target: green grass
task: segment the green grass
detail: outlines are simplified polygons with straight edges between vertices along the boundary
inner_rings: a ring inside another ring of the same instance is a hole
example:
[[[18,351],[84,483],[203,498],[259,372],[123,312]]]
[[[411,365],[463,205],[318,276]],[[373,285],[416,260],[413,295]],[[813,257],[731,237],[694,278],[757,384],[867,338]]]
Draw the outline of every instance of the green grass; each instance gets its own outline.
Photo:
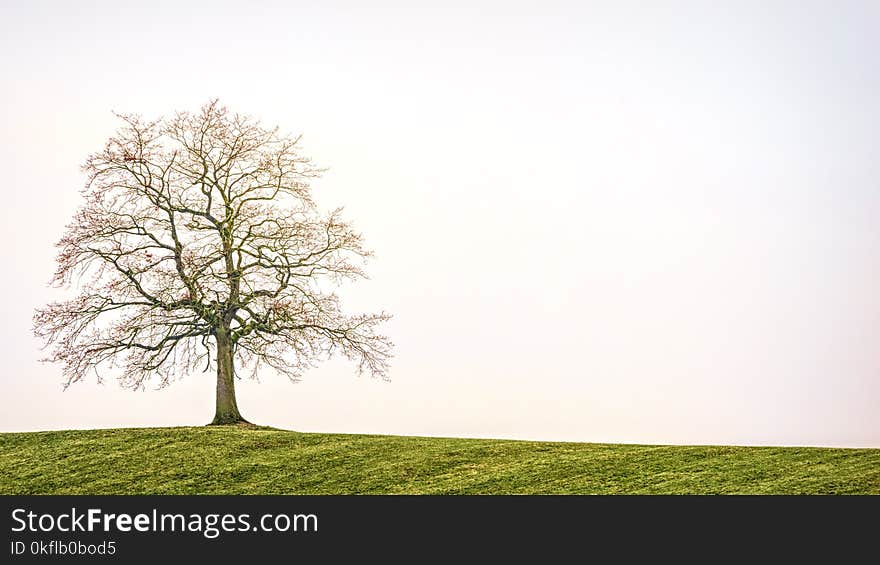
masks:
[[[0,494],[575,494],[880,494],[880,449],[857,449],[624,445],[303,433],[265,428],[199,427],[191,428],[124,429],[0,434]]]

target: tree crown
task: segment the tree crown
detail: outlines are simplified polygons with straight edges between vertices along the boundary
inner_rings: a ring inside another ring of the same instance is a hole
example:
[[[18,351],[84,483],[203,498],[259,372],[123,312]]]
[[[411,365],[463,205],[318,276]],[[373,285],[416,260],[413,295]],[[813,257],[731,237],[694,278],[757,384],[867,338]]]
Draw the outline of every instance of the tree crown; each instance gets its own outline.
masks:
[[[167,119],[148,121],[134,115],[119,115],[124,125],[102,150],[89,156],[83,168],[88,180],[83,191],[84,201],[58,244],[57,269],[51,281],[56,287],[79,283],[80,293],[70,300],[52,303],[34,314],[34,331],[52,350],[46,360],[64,363],[65,386],[77,381],[102,366],[121,367],[120,382],[129,388],[142,388],[151,377],[158,377],[160,386],[199,367],[208,370],[214,361],[212,350],[220,338],[231,340],[237,363],[253,373],[267,365],[296,380],[319,360],[337,351],[357,363],[359,371],[386,377],[392,343],[376,331],[388,313],[344,315],[332,287],[344,280],[364,278],[363,262],[371,255],[360,236],[341,216],[341,208],[323,215],[312,200],[309,181],[323,172],[300,154],[300,138],[281,134],[248,116],[231,113],[214,100],[195,113],[180,112]]]

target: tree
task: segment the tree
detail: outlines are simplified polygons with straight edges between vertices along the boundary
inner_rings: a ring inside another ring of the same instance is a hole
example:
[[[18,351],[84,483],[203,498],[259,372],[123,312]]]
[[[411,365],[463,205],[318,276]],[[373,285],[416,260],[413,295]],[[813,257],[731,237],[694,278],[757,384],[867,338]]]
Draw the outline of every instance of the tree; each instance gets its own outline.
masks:
[[[250,117],[228,112],[214,100],[195,113],[178,113],[169,119],[146,121],[136,115],[118,115],[125,123],[103,150],[89,156],[83,168],[89,178],[82,192],[84,201],[58,244],[57,269],[51,281],[56,287],[79,283],[82,292],[71,300],[51,303],[34,314],[34,332],[52,352],[44,361],[64,363],[65,388],[93,372],[101,382],[100,369],[117,369],[122,386],[139,390],[155,378],[160,388],[195,369],[217,367],[216,413],[212,424],[243,422],[235,397],[235,383],[240,367],[249,367],[253,376],[266,365],[296,380],[319,360],[338,352],[358,363],[358,371],[385,377],[392,344],[376,330],[389,314],[344,315],[332,286],[346,280],[364,278],[363,263],[372,254],[364,248],[362,238],[341,216],[341,208],[323,215],[312,200],[309,181],[322,173],[300,154],[299,137],[285,136]]]

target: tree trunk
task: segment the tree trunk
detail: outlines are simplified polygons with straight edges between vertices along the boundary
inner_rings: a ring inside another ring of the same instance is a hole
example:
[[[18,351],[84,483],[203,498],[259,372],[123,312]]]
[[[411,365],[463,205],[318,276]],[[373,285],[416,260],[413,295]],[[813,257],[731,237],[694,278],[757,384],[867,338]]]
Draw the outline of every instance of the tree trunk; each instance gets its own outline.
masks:
[[[212,425],[232,424],[246,422],[239,413],[235,396],[233,353],[234,345],[232,341],[229,328],[220,327],[216,330],[217,356],[216,412]]]

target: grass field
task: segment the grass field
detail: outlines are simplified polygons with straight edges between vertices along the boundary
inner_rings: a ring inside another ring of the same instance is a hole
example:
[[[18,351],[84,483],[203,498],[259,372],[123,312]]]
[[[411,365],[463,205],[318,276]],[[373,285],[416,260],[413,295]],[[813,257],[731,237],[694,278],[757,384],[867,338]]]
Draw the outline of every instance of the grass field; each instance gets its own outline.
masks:
[[[880,449],[777,448],[773,447],[653,446],[301,433],[265,428],[201,427],[193,428],[124,429],[0,434],[0,494],[571,494],[880,494]]]

